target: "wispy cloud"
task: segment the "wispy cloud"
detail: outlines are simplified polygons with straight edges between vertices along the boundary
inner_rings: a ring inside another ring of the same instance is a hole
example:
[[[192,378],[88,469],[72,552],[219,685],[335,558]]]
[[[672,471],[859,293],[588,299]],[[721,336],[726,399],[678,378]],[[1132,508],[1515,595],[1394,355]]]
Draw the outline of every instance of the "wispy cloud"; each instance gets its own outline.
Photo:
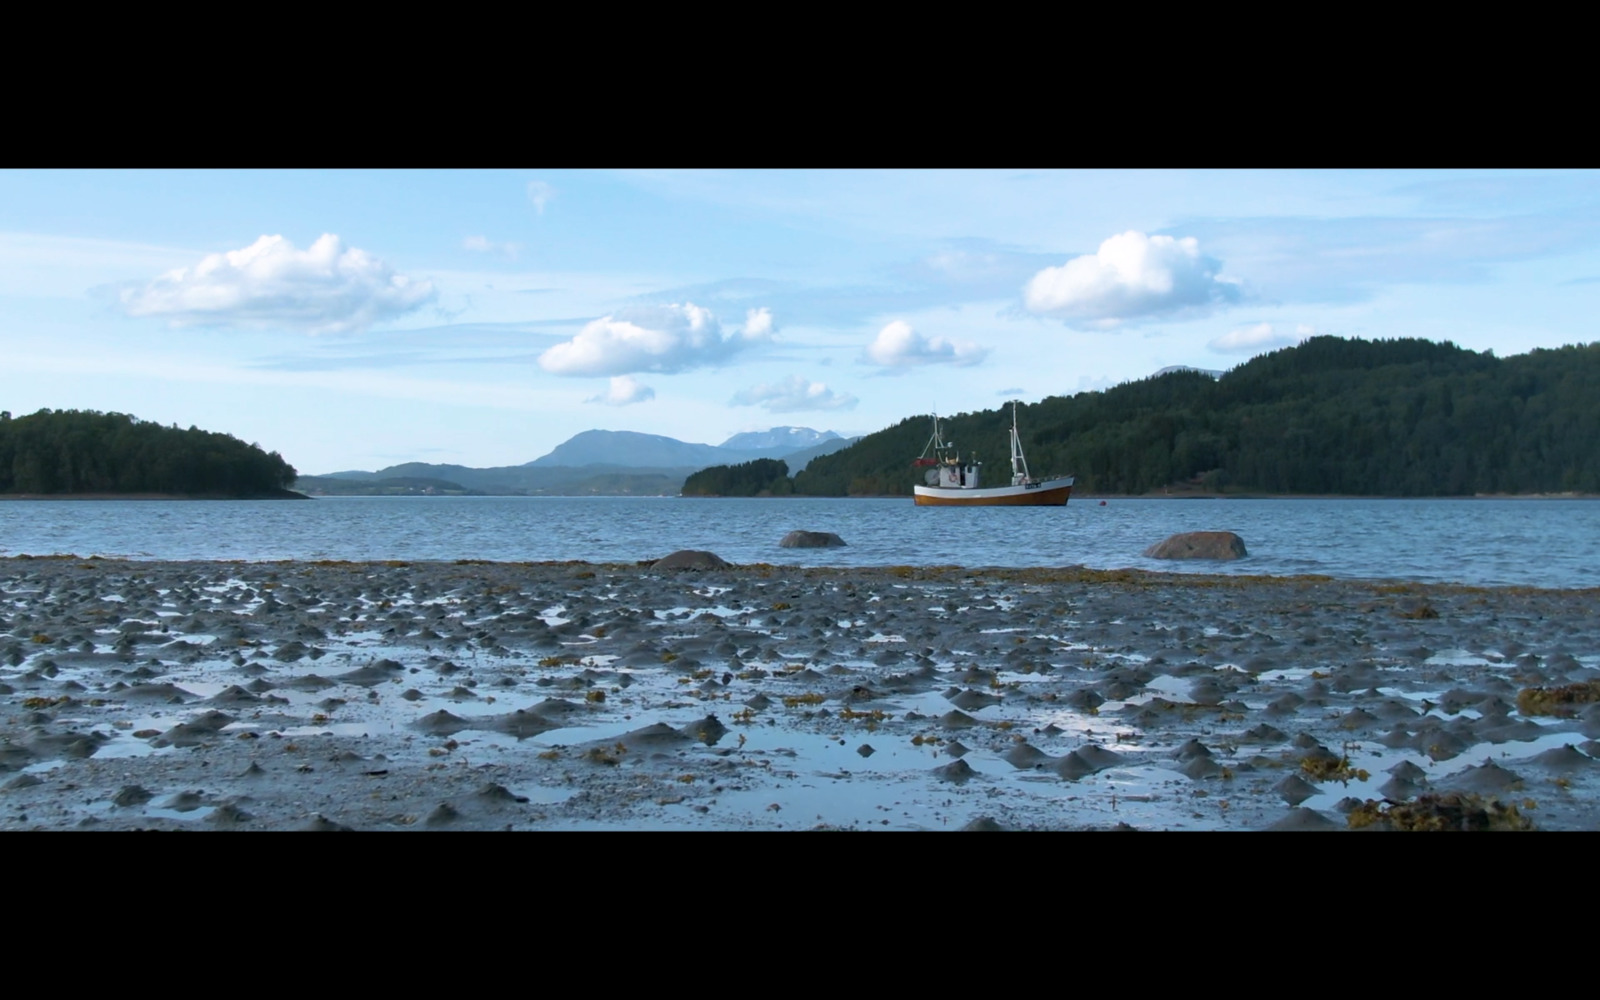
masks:
[[[112,240],[0,231],[0,295],[78,298],[89,292],[116,302],[122,286],[115,283],[146,279],[151,273],[158,273],[193,261],[199,254],[194,250],[158,245]]]
[[[479,354],[471,353],[449,354],[437,351],[355,355],[309,355],[268,357],[241,363],[243,367],[262,370],[293,371],[352,371],[403,368],[483,367],[534,366],[538,364],[538,354]]]
[[[1600,195],[1600,175],[1591,170],[1561,171],[1552,173],[1528,170],[1509,174],[1453,176],[1433,176],[1399,185],[1390,194],[1416,199],[1419,209],[1431,215],[1448,215],[1464,211],[1474,212],[1493,204],[1509,214],[1534,209],[1566,208],[1577,202],[1594,202]]]
[[[499,255],[515,259],[521,248],[519,244],[512,242],[495,242],[482,235],[473,235],[465,238],[462,243],[463,249],[475,252]]]
[[[1201,314],[1220,304],[1238,301],[1241,293],[1238,284],[1218,278],[1222,263],[1200,252],[1198,240],[1128,231],[1103,241],[1095,254],[1076,257],[1057,267],[1041,269],[1024,287],[1024,306],[1033,313],[1060,318],[1073,325],[1107,327],[1142,318]]]
[[[331,392],[343,397],[366,396],[398,400],[414,404],[438,404],[528,412],[544,412],[545,401],[528,393],[525,382],[430,378],[378,371],[306,371],[257,368],[205,361],[182,355],[161,356],[148,353],[120,355],[106,353],[91,357],[76,355],[25,354],[7,357],[9,371],[79,377],[107,375],[123,378],[146,378],[155,383],[175,382],[214,385],[260,386],[275,389],[303,388]]]
[[[966,238],[944,241],[940,249],[908,263],[889,269],[889,275],[898,283],[908,284],[963,301],[1012,298],[1031,276],[1060,260],[1059,255],[1024,251],[985,239]]]
[[[872,343],[866,347],[862,360],[866,363],[892,369],[905,369],[917,366],[942,363],[963,366],[977,364],[987,356],[988,350],[973,342],[952,340],[942,337],[926,338],[903,320],[894,320],[882,328]]]
[[[607,376],[649,371],[667,373],[719,365],[750,346],[771,341],[772,317],[766,310],[750,310],[744,329],[725,335],[715,316],[707,309],[688,303],[653,307],[634,307],[591,321],[572,339],[542,353],[539,364],[550,373],[567,376]]]
[[[655,398],[655,389],[638,382],[628,375],[611,377],[607,392],[586,398],[584,402],[620,407],[649,400]]]
[[[341,371],[411,367],[468,366],[537,366],[540,352],[568,338],[559,333],[549,331],[541,320],[510,323],[459,323],[387,330],[381,340],[381,351],[371,338],[311,338],[282,341],[283,351],[240,362],[247,368],[286,371]],[[551,321],[554,326],[570,329],[582,326],[586,318]]]
[[[527,193],[529,200],[538,214],[542,215],[548,203],[555,198],[556,192],[552,185],[542,180],[531,180],[527,186]]]
[[[859,400],[851,394],[836,392],[823,383],[810,381],[797,374],[777,383],[762,384],[737,392],[731,400],[731,405],[760,406],[770,412],[792,412],[822,410],[839,410],[855,408]]]
[[[427,364],[438,364],[439,360],[426,353],[414,352],[386,352],[382,354],[303,356],[292,355],[269,357],[243,362],[243,367],[252,369],[276,371],[321,371],[366,370],[411,367]]]
[[[436,299],[433,283],[398,274],[384,262],[360,249],[344,248],[338,236],[326,233],[306,250],[299,250],[281,236],[263,236],[244,249],[208,255],[194,266],[174,269],[142,287],[124,288],[118,298],[127,315],[165,318],[175,326],[228,326],[285,327],[315,334],[360,331],[375,323],[395,319]]]
[[[11,232],[2,232],[0,236],[0,263],[9,268],[32,264],[87,270],[149,267],[152,261],[174,265],[193,258],[194,252],[167,246],[111,240]]]
[[[632,301],[643,304],[661,304],[671,301],[691,300],[719,305],[726,304],[740,304],[755,300],[765,300],[776,294],[802,289],[800,285],[791,281],[738,277],[709,282],[658,289],[636,295]]]
[[[1227,258],[1229,271],[1246,277],[1255,297],[1274,302],[1340,303],[1367,300],[1383,288],[1399,284],[1476,284],[1493,280],[1497,264],[1561,256],[1600,245],[1600,209],[1586,205],[1557,212],[1481,217],[1390,218],[1386,217],[1324,218],[1291,217],[1187,220],[1183,227]]]
[[[727,313],[758,304],[769,307],[792,327],[847,328],[938,307],[1017,300],[1019,288],[1040,269],[1060,260],[1059,255],[1026,252],[984,239],[968,238],[938,241],[932,252],[875,269],[848,283],[815,283],[747,277],[662,288],[638,295],[634,301],[652,303],[693,301]]]
[[[1209,342],[1207,346],[1212,352],[1228,354],[1253,354],[1268,350],[1295,345],[1317,333],[1313,327],[1303,324],[1297,325],[1292,332],[1276,327],[1270,323],[1264,322],[1247,327],[1235,329]]]

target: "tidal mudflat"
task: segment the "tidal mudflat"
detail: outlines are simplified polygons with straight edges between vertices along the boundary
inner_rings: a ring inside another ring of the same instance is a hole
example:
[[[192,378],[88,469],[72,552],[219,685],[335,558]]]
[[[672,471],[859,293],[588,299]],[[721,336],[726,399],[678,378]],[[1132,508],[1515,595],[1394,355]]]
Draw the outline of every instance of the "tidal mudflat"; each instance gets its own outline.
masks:
[[[1367,829],[1429,827],[1574,829],[1600,827],[1600,592],[1069,569],[735,567],[671,572],[632,564],[157,562],[64,558],[0,559],[0,828],[252,830],[597,829]]]

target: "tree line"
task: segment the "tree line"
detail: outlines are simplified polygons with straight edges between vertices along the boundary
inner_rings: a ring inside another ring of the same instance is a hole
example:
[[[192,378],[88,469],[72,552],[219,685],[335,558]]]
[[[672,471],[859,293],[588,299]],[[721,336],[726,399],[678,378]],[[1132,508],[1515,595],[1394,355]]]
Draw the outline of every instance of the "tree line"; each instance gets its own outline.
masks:
[[[787,463],[779,459],[757,459],[749,462],[732,465],[713,466],[696,472],[687,477],[681,491],[684,496],[776,496],[792,494],[795,490],[793,481],[789,477]]]
[[[43,409],[31,415],[15,418],[8,412],[0,412],[0,493],[41,494],[108,493],[159,493],[204,496],[268,496],[284,494],[296,478],[296,470],[279,456],[225,434],[166,426],[118,413]]]
[[[1141,494],[1174,486],[1224,493],[1443,496],[1502,493],[1600,492],[1600,343],[1541,350],[1502,359],[1453,345],[1410,338],[1372,341],[1324,336],[1253,359],[1219,378],[1192,371],[1176,371],[1099,391],[1052,397],[1018,409],[1028,466],[1035,475],[1073,474],[1081,493]],[[919,415],[867,437],[848,449],[815,459],[793,479],[795,493],[813,495],[909,494],[915,479],[909,466],[931,435],[930,417]],[[944,421],[945,438],[986,462],[986,483],[1008,482],[1010,407],[993,410],[959,414]]]

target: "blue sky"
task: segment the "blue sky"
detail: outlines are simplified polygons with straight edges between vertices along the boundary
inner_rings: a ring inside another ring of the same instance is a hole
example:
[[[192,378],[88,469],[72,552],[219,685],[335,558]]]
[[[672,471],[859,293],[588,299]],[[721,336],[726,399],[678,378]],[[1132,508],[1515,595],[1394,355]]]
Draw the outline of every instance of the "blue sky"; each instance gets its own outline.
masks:
[[[530,462],[583,429],[632,430],[715,444],[738,432],[788,424],[865,434],[919,413],[951,414],[1113,385],[1177,364],[1220,370],[1312,335],[1446,339],[1503,356],[1600,339],[1600,171],[563,171],[0,171],[0,410],[98,409],[228,433],[279,452],[303,473],[375,468],[410,460],[485,466]]]

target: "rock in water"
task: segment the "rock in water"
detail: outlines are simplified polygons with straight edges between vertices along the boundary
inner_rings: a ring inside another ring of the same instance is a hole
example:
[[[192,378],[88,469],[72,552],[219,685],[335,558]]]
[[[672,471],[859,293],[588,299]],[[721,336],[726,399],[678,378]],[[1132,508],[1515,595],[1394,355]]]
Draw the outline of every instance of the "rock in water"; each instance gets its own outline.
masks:
[[[819,532],[796,530],[788,533],[779,543],[780,547],[787,548],[810,548],[841,547],[847,544],[836,534],[828,532]]]
[[[698,722],[693,722],[678,731],[685,736],[693,740],[704,743],[709,746],[715,745],[728,730],[713,713]]]
[[[657,570],[700,570],[724,568],[730,565],[712,552],[699,550],[679,550],[653,563],[650,568]]]
[[[1231,560],[1246,557],[1248,553],[1242,539],[1232,532],[1218,531],[1201,531],[1176,534],[1144,551],[1144,557],[1160,559],[1188,559]]]

